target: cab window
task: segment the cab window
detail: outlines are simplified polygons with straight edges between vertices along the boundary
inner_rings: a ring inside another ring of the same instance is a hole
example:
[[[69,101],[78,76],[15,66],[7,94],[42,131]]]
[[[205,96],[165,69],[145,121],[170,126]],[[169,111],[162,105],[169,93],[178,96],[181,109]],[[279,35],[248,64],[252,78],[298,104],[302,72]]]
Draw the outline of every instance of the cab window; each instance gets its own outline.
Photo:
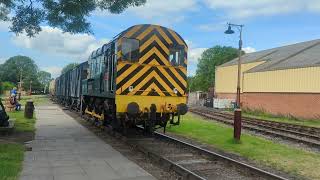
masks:
[[[139,40],[135,39],[123,38],[122,45],[122,59],[126,61],[135,62],[137,62],[139,59]]]
[[[184,52],[182,48],[172,48],[171,50],[170,48],[169,60],[172,66],[176,66],[183,65],[184,59]]]

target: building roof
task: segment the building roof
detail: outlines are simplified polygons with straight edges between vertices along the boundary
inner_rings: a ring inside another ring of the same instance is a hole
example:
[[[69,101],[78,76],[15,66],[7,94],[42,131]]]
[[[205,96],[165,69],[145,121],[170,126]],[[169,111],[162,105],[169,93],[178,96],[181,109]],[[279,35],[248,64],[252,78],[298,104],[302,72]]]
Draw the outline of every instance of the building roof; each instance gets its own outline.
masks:
[[[246,54],[242,56],[242,62],[243,64],[255,62],[266,61],[266,62],[259,65],[246,72],[255,72],[276,70],[285,69],[298,68],[314,66],[320,66],[320,39],[308,41],[276,48]],[[237,64],[238,58],[236,58],[220,66],[228,66]]]

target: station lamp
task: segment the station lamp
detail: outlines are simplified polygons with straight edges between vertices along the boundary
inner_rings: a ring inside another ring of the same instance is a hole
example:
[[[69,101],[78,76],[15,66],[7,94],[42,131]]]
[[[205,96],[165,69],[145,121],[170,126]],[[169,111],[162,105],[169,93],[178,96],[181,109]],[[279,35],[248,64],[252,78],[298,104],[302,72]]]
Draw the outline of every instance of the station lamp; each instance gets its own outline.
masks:
[[[234,112],[234,139],[239,141],[240,140],[241,132],[241,115],[240,96],[240,92],[241,70],[241,63],[242,45],[242,29],[244,25],[234,24],[228,23],[228,29],[223,33],[228,34],[233,34],[235,33],[233,29],[232,31],[232,27],[236,27],[238,30],[240,35],[239,36],[239,43],[238,62],[238,70],[237,85],[236,104],[236,106]]]

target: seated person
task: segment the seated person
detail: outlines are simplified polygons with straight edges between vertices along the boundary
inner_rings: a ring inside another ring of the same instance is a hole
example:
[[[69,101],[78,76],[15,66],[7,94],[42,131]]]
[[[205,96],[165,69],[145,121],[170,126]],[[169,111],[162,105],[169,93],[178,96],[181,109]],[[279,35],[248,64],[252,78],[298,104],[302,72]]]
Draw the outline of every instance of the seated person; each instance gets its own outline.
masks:
[[[10,100],[11,105],[15,105],[15,109],[16,111],[20,111],[21,109],[21,105],[18,101],[15,95],[13,94],[12,93]]]

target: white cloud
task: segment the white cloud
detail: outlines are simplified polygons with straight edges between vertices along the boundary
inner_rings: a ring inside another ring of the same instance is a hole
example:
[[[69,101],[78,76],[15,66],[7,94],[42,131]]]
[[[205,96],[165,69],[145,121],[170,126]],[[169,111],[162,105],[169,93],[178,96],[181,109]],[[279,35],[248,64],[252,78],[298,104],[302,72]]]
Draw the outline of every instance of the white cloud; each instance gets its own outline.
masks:
[[[224,23],[217,23],[207,24],[203,24],[199,26],[199,29],[206,32],[219,31],[223,31],[226,27],[227,22],[222,22]]]
[[[0,64],[2,64],[9,58],[0,58]]]
[[[236,18],[240,19],[252,17],[257,16],[268,16],[280,14],[285,14],[299,12],[313,12],[320,13],[320,0],[304,0],[306,1],[300,0],[205,0],[206,4],[211,8],[215,10],[223,10],[229,18]]]
[[[55,66],[51,66],[49,67],[45,67],[39,68],[47,72],[51,73],[51,76],[54,78],[58,77],[61,73],[62,67]]]
[[[56,55],[61,56],[66,58],[70,58],[76,61],[81,61],[86,60],[88,56],[91,52],[104,44],[108,42],[108,39],[97,40],[94,36],[86,34],[75,34],[65,33],[61,30],[56,28],[52,28],[47,26],[44,26],[39,34],[32,38],[30,38],[24,34],[17,36],[12,36],[12,41],[18,46],[39,51],[45,53],[52,55]]]
[[[189,40],[185,40],[186,44],[187,42],[188,48],[188,62],[190,63],[197,64],[198,60],[201,56],[202,53],[207,49],[209,48],[196,47],[198,46],[193,42]]]
[[[256,49],[252,47],[246,47],[241,49],[244,49],[242,50],[246,52],[244,53],[249,53],[256,52]]]
[[[192,62],[197,63],[199,58],[200,58],[202,54],[207,48],[193,48],[189,50],[189,54],[188,57],[189,62]]]
[[[183,12],[187,10],[195,10],[195,9],[197,5],[197,1],[195,0],[174,0],[176,1],[168,0],[148,0],[143,6],[135,7],[129,9],[129,11],[133,12],[138,15],[147,19],[152,19],[156,17],[163,16],[169,16],[170,18],[170,14],[174,13]]]
[[[169,26],[171,24],[183,21],[185,19],[185,15],[184,15],[186,11],[194,11],[199,9],[198,0],[148,0],[144,5],[136,7],[132,7],[128,8],[125,12],[115,16],[122,16],[124,17],[134,15],[145,20],[149,23],[153,23],[165,25]],[[111,17],[116,15],[111,13],[107,11],[102,11],[98,10],[93,13],[94,15],[98,16],[102,16]]]

